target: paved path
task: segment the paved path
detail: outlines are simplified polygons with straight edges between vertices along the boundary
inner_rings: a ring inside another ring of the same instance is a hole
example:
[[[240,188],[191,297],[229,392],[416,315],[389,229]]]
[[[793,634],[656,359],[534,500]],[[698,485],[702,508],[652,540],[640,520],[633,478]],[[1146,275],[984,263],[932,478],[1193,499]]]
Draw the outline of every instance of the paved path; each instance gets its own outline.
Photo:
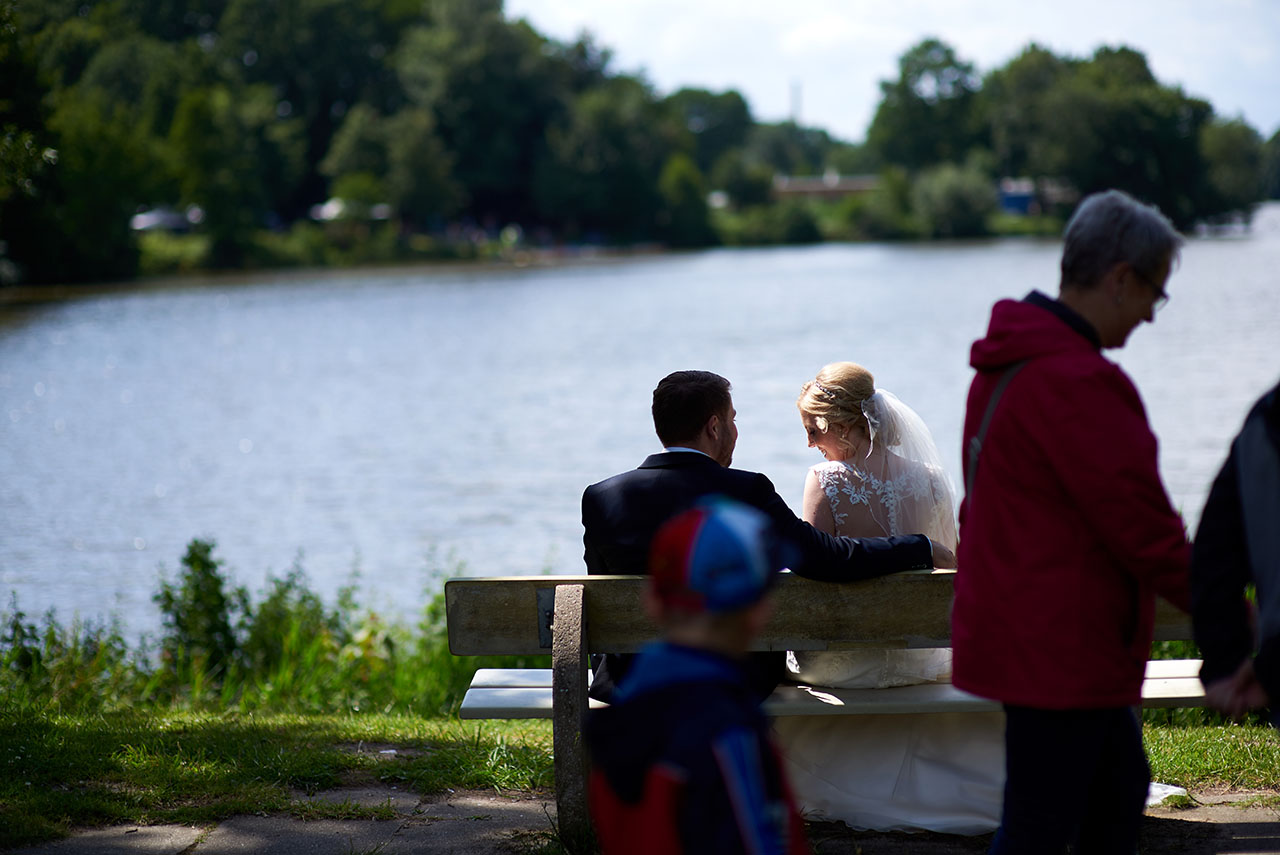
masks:
[[[389,786],[328,790],[311,798],[332,802],[392,807],[397,817],[386,820],[302,820],[287,816],[238,816],[210,826],[122,826],[82,831],[64,840],[20,851],[34,855],[233,855],[399,855],[405,853],[476,855],[527,855],[560,851],[552,846],[554,803],[549,792],[500,796],[491,792],[459,791],[440,797],[421,798]],[[1160,807],[1148,809],[1141,855],[1280,855],[1280,804],[1276,794],[1233,793],[1195,794],[1196,805],[1183,809]],[[965,855],[985,852],[990,837],[852,832],[838,824],[814,824],[808,828],[815,855]]]

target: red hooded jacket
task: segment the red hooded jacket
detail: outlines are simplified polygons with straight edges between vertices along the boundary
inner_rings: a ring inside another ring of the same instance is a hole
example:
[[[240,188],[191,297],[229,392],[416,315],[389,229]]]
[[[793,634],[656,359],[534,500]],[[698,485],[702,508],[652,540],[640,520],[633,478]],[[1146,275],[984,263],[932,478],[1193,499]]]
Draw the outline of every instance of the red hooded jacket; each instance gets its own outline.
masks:
[[[1119,367],[1103,357],[1097,343],[1066,322],[1072,311],[1038,294],[1024,301],[1002,300],[994,306],[987,335],[972,346],[970,363],[977,371],[969,391],[964,432],[965,450],[981,423],[994,388],[1009,365],[1026,361],[999,399],[984,440],[971,492],[962,503],[952,633],[955,685],[967,691],[1014,705],[1051,709],[1085,709],[1139,704],[1145,664],[1150,651],[1156,592],[1183,609],[1189,608],[1189,548],[1182,520],[1172,508],[1157,471],[1157,445],[1135,386]]]

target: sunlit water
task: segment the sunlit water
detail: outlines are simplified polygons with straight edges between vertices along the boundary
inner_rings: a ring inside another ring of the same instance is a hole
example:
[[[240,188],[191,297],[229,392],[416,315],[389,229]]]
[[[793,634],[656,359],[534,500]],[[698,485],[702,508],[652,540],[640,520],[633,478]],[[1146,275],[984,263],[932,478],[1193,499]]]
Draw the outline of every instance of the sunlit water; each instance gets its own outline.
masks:
[[[847,358],[863,363],[928,422],[956,481],[969,344],[984,331],[992,301],[1038,288],[1056,292],[1058,242],[1003,241],[960,245],[828,245],[809,248],[734,250],[520,271],[396,271],[266,277],[94,297],[10,313],[0,327],[0,592],[14,591],[29,615],[56,606],[60,618],[119,616],[130,633],[155,631],[159,615],[150,598],[162,573],[172,576],[188,540],[213,537],[233,579],[255,590],[299,560],[315,588],[329,598],[358,571],[364,601],[404,618],[420,609],[439,572],[487,575],[580,570],[579,498],[584,485],[635,465],[657,447],[648,411],[651,388],[668,371],[692,367],[715,370],[733,381],[741,435],[735,465],[767,473],[796,508],[806,468],[818,459],[806,445],[793,403],[801,383],[826,362]],[[1280,207],[1261,211],[1251,236],[1192,240],[1168,288],[1173,299],[1154,326],[1140,328],[1116,357],[1135,378],[1161,442],[1161,467],[1174,503],[1194,526],[1213,476],[1249,404],[1280,376]]]

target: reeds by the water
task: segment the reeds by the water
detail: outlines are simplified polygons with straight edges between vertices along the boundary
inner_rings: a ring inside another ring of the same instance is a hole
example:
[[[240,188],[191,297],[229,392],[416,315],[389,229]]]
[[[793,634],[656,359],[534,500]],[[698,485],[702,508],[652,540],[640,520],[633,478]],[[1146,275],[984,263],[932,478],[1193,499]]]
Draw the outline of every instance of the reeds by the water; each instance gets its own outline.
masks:
[[[283,578],[271,578],[263,595],[255,602],[243,588],[230,588],[211,542],[195,540],[188,546],[177,580],[163,582],[155,597],[164,628],[160,637],[128,644],[116,622],[59,624],[53,613],[30,620],[14,597],[7,611],[0,613],[0,711],[26,710],[76,714],[107,712],[123,709],[255,711],[306,713],[372,712],[447,715],[456,709],[476,667],[549,667],[548,659],[537,657],[457,658],[448,652],[442,594],[434,594],[414,626],[391,622],[358,604],[354,589],[344,589],[335,604],[327,605],[308,587],[304,571],[297,565]]]

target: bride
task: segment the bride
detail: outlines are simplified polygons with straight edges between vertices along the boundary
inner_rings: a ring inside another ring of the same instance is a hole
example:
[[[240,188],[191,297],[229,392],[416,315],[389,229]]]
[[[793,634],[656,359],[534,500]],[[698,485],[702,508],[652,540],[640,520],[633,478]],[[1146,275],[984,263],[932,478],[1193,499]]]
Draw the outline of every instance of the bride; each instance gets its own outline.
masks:
[[[855,829],[924,830],[971,834],[993,831],[999,822],[1004,772],[1002,712],[889,715],[780,717],[774,723],[796,792],[808,819],[841,820]],[[804,487],[803,518],[830,534],[858,537],[922,533],[954,550],[957,540],[954,496],[929,432],[918,415],[889,392],[875,388],[871,372],[853,362],[827,364],[802,390],[797,403],[810,447],[816,447],[827,460],[809,469]],[[808,685],[848,688],[884,688],[950,680],[950,649],[789,652],[790,679]]]

